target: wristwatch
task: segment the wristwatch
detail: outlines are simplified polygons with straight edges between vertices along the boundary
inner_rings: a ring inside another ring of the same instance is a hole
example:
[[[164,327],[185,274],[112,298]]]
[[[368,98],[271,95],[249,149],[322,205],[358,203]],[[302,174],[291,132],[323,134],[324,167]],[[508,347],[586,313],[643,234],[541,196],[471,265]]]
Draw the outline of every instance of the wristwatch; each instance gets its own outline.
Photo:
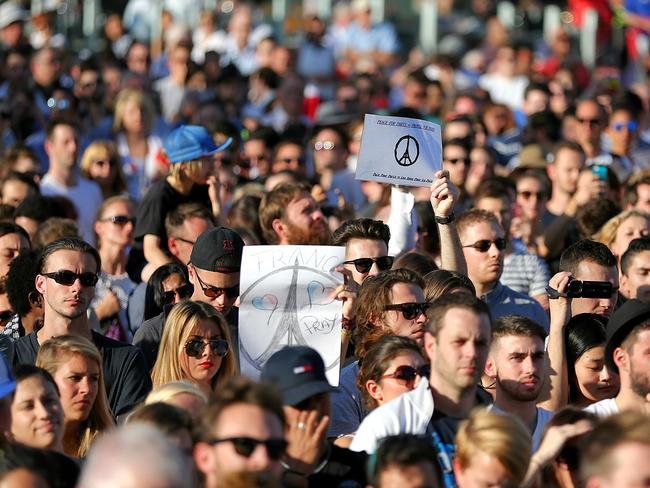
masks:
[[[438,224],[442,225],[446,225],[454,221],[455,219],[455,215],[453,211],[446,217],[435,216],[435,222]]]

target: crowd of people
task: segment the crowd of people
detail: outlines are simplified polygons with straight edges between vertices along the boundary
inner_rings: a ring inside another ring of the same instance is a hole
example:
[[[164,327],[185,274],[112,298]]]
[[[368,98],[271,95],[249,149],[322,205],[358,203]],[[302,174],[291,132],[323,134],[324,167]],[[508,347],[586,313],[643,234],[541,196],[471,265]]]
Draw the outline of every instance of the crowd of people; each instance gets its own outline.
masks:
[[[0,12],[0,486],[105,488],[256,487],[531,487],[590,488],[650,486],[650,77],[650,59],[642,48],[650,32],[650,12],[644,1],[569,1],[557,25],[542,32],[538,20],[543,2],[519,2],[512,27],[497,15],[497,1],[438,2],[438,52],[434,57],[417,46],[409,50],[402,32],[388,21],[375,23],[369,0],[337,1],[328,19],[306,10],[300,37],[279,37],[254,6],[237,1],[217,10],[202,10],[203,1],[166,1],[159,20],[153,0],[106,2],[101,50],[76,52],[58,27],[59,3],[46,1],[30,18],[21,0],[6,0]],[[314,348],[296,344],[272,352],[256,380],[240,375],[240,286],[244,245],[342,245],[346,257],[335,269],[342,282],[332,293],[342,306],[334,329],[341,341],[338,386],[330,386],[322,357]],[[426,120],[442,125],[442,160],[430,187],[405,187],[355,179],[359,157],[366,113]],[[580,57],[577,37],[587,6],[598,14],[594,65]]]

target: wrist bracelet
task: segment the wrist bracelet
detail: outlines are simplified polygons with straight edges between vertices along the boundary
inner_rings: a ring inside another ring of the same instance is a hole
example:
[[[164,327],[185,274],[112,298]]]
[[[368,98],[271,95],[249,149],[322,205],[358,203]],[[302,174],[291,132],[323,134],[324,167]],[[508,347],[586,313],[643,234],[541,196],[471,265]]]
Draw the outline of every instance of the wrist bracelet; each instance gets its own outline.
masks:
[[[445,217],[438,216],[434,216],[435,222],[438,224],[442,225],[446,225],[454,221],[455,219],[455,215],[453,211],[450,214]]]
[[[354,318],[348,318],[344,316],[343,315],[341,323],[342,327],[342,331],[344,330],[348,333],[349,333],[355,328],[356,324],[356,322]]]

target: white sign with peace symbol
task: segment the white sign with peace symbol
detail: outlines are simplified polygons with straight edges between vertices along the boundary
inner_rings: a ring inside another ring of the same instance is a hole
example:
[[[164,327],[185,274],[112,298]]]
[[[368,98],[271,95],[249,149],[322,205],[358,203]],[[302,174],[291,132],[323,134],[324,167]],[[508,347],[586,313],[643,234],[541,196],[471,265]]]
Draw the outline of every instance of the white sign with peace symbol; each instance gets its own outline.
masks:
[[[439,125],[428,121],[417,119],[366,114],[355,179],[378,181],[393,184],[428,187],[432,183],[434,173],[442,168],[441,129]]]

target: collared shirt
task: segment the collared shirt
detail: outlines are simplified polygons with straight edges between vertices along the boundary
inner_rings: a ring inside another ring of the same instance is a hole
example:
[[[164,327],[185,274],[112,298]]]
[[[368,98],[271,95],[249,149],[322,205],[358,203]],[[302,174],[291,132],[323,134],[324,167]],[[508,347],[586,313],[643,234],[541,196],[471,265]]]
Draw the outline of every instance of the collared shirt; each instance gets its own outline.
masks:
[[[548,317],[546,313],[539,303],[534,299],[522,293],[515,291],[497,281],[496,286],[488,293],[480,297],[488,306],[493,320],[508,315],[520,315],[528,317],[541,325],[548,331],[550,326]]]

